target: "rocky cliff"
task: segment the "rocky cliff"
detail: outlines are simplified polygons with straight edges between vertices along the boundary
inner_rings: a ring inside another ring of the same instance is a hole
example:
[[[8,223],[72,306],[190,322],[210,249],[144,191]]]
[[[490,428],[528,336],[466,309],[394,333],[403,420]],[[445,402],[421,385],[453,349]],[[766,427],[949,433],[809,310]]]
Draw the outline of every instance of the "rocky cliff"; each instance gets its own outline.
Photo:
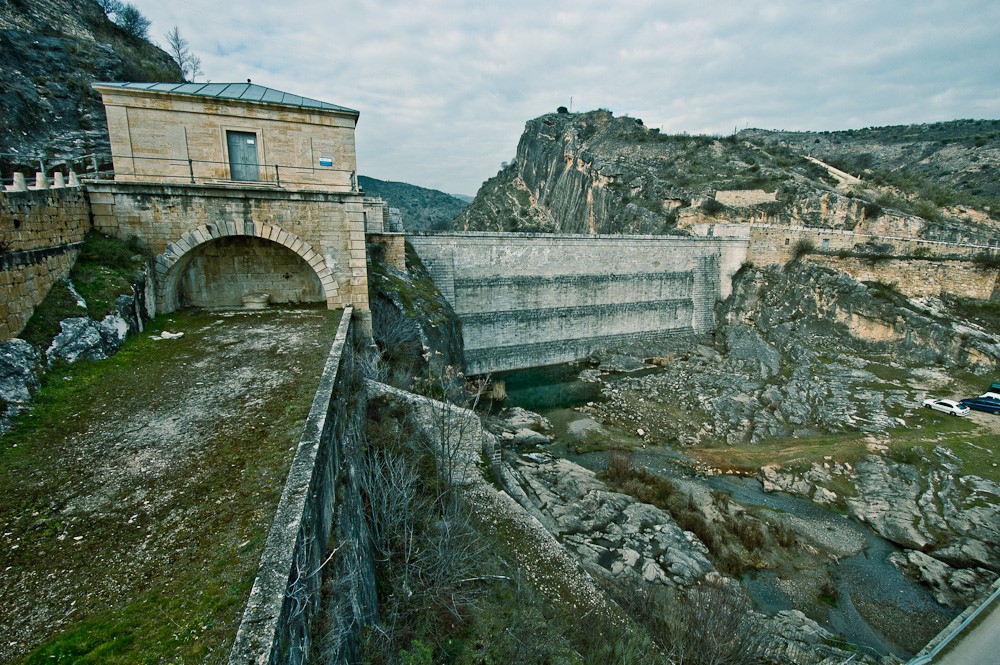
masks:
[[[38,170],[39,158],[51,166],[65,160],[96,153],[100,164],[109,161],[110,154],[104,109],[100,97],[89,85],[96,80],[113,81],[182,81],[180,69],[167,53],[147,42],[129,35],[110,20],[95,0],[3,0],[0,4],[0,106],[5,114],[0,129],[0,174],[9,179],[12,169]]]
[[[636,118],[616,117],[604,110],[578,114],[556,113],[528,120],[513,161],[484,183],[473,204],[453,222],[456,229],[584,233],[675,233],[698,223],[758,221],[849,230],[885,236],[887,224],[916,237],[963,242],[990,242],[1000,225],[987,211],[973,208],[986,199],[971,197],[966,206],[944,205],[945,199],[933,199],[923,190],[904,189],[916,181],[877,183],[845,178],[809,158],[806,145],[788,143],[760,133],[742,133],[727,137],[665,135]],[[992,154],[986,147],[978,148],[987,151],[983,168],[992,173]]]
[[[905,424],[927,395],[926,374],[965,370],[986,372],[1000,368],[1000,339],[995,330],[965,322],[940,299],[911,300],[881,284],[864,284],[834,270],[797,262],[784,268],[745,268],[736,276],[732,295],[717,308],[718,327],[713,346],[703,344],[681,349],[657,360],[671,371],[620,381],[608,391],[609,402],[594,406],[601,416],[631,427],[641,427],[647,432],[664,432],[683,443],[759,443],[773,439],[845,432],[882,433]]]

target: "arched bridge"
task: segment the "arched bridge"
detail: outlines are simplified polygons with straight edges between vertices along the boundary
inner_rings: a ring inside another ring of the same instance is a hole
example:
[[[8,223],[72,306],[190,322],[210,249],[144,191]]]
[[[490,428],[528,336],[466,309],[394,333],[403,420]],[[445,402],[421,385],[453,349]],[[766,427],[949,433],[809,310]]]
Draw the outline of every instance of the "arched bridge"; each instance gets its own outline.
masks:
[[[363,197],[355,192],[291,191],[259,184],[174,184],[99,181],[87,183],[95,229],[124,238],[135,237],[146,243],[155,257],[156,313],[171,312],[181,306],[241,306],[243,296],[266,292],[275,303],[325,303],[329,309],[352,305],[363,312],[368,309]]]

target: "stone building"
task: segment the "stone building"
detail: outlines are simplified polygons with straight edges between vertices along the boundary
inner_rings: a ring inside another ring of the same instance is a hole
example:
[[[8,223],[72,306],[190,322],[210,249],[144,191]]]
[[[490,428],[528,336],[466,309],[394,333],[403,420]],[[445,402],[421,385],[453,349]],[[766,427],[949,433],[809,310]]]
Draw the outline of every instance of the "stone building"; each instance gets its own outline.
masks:
[[[96,83],[92,86],[101,94],[105,105],[116,181],[177,182],[204,181],[269,183],[293,188],[356,191],[355,129],[359,115],[358,111],[249,83],[237,84],[215,83]]]
[[[368,310],[363,196],[356,186],[355,128],[360,113],[347,108],[249,83],[94,83],[105,103],[114,167],[114,179],[87,183],[95,228],[125,238],[136,236],[147,243],[155,257],[156,312],[169,312],[181,306],[238,306],[247,298],[267,294],[271,303],[324,302],[331,308],[353,305],[361,314]]]

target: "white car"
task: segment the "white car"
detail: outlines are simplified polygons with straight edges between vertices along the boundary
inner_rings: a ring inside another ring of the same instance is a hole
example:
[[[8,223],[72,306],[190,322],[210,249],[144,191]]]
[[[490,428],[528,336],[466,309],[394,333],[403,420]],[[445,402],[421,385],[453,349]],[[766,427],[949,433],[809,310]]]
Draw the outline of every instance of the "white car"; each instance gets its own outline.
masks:
[[[1000,400],[1000,393],[996,392],[987,392],[983,394],[979,397],[987,398],[990,398]]]
[[[971,410],[968,407],[955,401],[946,399],[936,399],[931,398],[923,400],[923,405],[928,408],[957,416],[967,416]]]

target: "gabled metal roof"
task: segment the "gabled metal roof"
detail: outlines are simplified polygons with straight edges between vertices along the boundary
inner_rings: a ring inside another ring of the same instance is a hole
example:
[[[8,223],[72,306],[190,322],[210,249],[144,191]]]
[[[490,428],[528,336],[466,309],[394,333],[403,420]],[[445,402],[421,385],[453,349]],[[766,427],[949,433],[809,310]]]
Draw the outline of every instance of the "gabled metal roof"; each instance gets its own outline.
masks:
[[[356,110],[250,83],[170,83],[94,82],[95,86],[169,93],[260,102],[297,107],[341,112],[360,115]]]

